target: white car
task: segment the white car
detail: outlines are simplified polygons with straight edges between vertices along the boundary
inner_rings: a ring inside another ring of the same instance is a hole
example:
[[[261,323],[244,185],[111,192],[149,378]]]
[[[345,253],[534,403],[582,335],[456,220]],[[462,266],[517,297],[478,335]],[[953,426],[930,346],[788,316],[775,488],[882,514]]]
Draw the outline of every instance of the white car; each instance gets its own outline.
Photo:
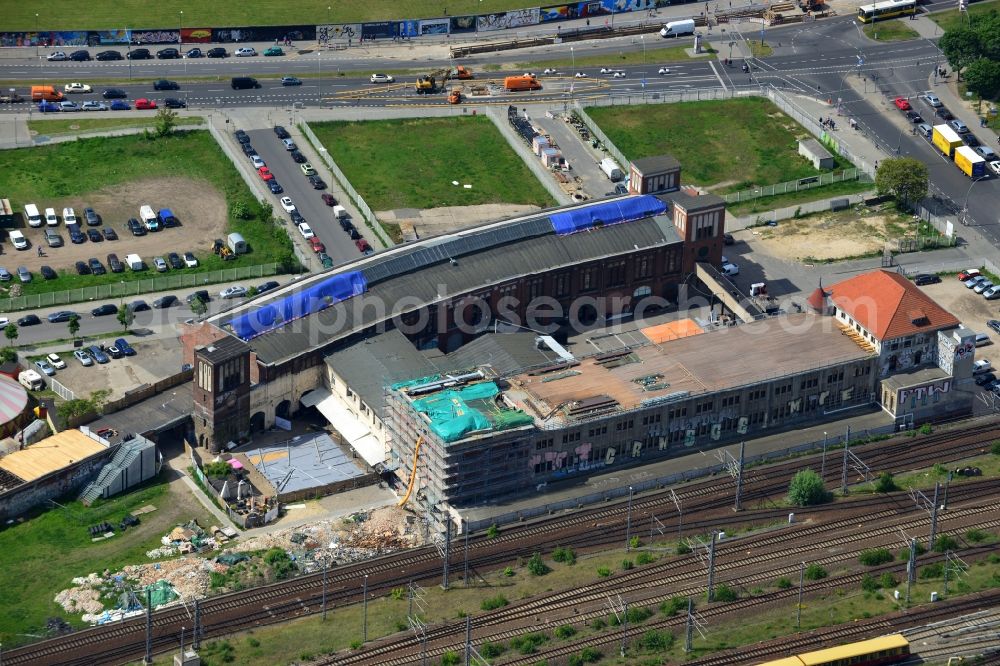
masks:
[[[663,75],[670,74],[671,70],[667,67],[663,67],[659,68],[658,73],[659,75]]]
[[[83,103],[82,108],[85,111],[107,111],[108,107],[105,103],[97,101],[88,101]]]
[[[577,72],[574,74],[574,78],[587,78],[588,76],[586,73],[582,72]]]
[[[992,368],[991,361],[988,359],[975,360],[973,370],[973,374],[978,374],[990,371]]]
[[[301,234],[306,240],[313,238],[315,235],[308,224],[309,223],[303,223],[298,226],[298,228]]]
[[[734,276],[739,274],[739,268],[737,264],[731,263],[726,263],[721,266],[722,273],[728,276]]]
[[[534,72],[527,71],[523,73],[523,76],[526,77],[534,78],[538,75]]]
[[[82,110],[81,106],[71,101],[63,101],[59,103],[59,108],[61,112],[78,112]]]
[[[196,257],[190,252],[185,252],[183,255],[183,259],[185,266],[190,268],[197,267],[199,263]]]
[[[45,208],[45,220],[47,226],[53,227],[58,225],[58,218],[54,208]]]
[[[543,70],[543,74],[549,75],[553,75],[558,74],[557,70],[553,68],[547,68]]]
[[[982,294],[986,291],[992,288],[994,285],[991,281],[987,280],[983,280],[973,287],[973,291],[978,294]]]
[[[618,79],[619,78],[626,78],[626,72],[622,71],[617,71],[612,74],[612,78]]]
[[[923,97],[926,102],[932,107],[937,108],[942,107],[943,105],[939,98],[935,95],[931,93],[926,93]]]
[[[75,210],[71,207],[67,207],[63,209],[63,220],[66,225],[74,224],[78,223],[77,217],[75,215]]]
[[[68,55],[64,52],[60,51],[56,51],[48,55],[47,58],[48,61],[65,61],[69,59]]]
[[[612,73],[617,70],[615,70],[610,68],[602,67],[600,71],[601,74],[607,74]]]
[[[265,161],[258,155],[255,154],[251,156],[252,163],[254,168],[258,169],[266,166]]]
[[[5,317],[0,317],[0,327],[6,327],[10,322],[9,318]]]
[[[64,93],[92,93],[92,86],[76,82],[71,83],[65,84],[64,89]]]
[[[286,196],[280,199],[280,204],[286,213],[290,213],[296,210],[296,206],[294,204],[291,198]]]
[[[379,73],[375,73],[370,76],[370,83],[390,83],[394,82],[394,77],[391,75]]]
[[[52,366],[57,369],[63,369],[66,367],[66,363],[55,353],[50,353],[47,357],[47,359]]]
[[[84,366],[89,366],[93,365],[93,360],[91,356],[84,350],[77,350],[72,353],[80,362]]]
[[[219,297],[223,299],[239,298],[246,296],[247,292],[246,288],[238,285],[235,285],[227,288],[219,292]]]
[[[237,57],[245,57],[256,56],[257,54],[254,48],[250,47],[242,47],[235,50],[234,55]]]
[[[987,300],[992,300],[1000,298],[1000,285],[995,285],[983,291],[982,294]]]
[[[998,176],[1000,176],[1000,160],[996,160],[989,163],[989,168]]]

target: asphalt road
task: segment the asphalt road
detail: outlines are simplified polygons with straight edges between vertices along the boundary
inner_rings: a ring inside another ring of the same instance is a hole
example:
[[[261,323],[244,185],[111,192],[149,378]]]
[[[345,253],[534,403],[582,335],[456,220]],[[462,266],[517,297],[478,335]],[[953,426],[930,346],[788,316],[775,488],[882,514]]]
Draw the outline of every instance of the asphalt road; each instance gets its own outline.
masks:
[[[278,200],[285,196],[290,197],[298,210],[318,237],[323,241],[327,251],[336,266],[359,258],[360,254],[354,243],[333,218],[333,208],[326,205],[320,195],[331,190],[331,183],[327,182],[328,190],[315,190],[272,130],[250,130],[248,134],[253,145],[284,189],[284,193],[272,195],[275,212],[288,222],[290,235],[297,233],[288,215],[281,207]],[[314,164],[324,181],[320,165]],[[333,195],[340,201],[339,192],[333,191]]]

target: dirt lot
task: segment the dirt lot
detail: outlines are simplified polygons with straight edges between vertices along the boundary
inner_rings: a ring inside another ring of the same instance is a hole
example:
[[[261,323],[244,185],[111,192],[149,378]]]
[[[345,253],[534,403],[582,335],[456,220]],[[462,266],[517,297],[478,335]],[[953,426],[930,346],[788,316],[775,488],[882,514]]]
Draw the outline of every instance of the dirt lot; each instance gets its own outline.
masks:
[[[976,359],[986,358],[990,360],[995,368],[1000,364],[1000,336],[989,328],[986,323],[988,319],[1000,319],[1000,301],[989,301],[967,288],[954,276],[942,276],[942,283],[921,287],[926,293],[959,319],[968,328],[974,331],[988,334],[992,338],[990,343],[976,349]]]
[[[870,254],[882,250],[887,239],[900,237],[911,231],[908,220],[899,216],[893,212],[888,214],[860,214],[853,210],[835,213],[813,215],[806,218],[781,221],[776,227],[761,227],[748,230],[754,239],[754,244],[764,252],[779,259],[809,263],[813,260],[833,260]]]
[[[193,251],[197,256],[209,253],[212,239],[222,237],[226,228],[227,210],[224,195],[208,184],[188,178],[159,178],[134,181],[94,192],[88,196],[36,202],[42,215],[45,208],[54,207],[61,222],[57,228],[64,241],[64,247],[49,248],[44,241],[42,229],[27,228],[23,230],[32,245],[31,249],[17,252],[6,242],[0,264],[11,270],[22,265],[37,273],[41,265],[48,265],[55,269],[72,271],[75,261],[96,257],[104,263],[107,253],[116,253],[122,260],[128,253],[137,253],[149,264],[153,256],[161,256],[171,252]],[[73,207],[76,214],[81,220],[84,207],[92,207],[102,218],[102,226],[110,226],[118,232],[119,241],[87,242],[77,245],[71,243],[61,218],[62,209],[67,206]],[[181,222],[181,226],[134,238],[124,225],[130,217],[138,218],[139,206],[149,203],[156,211],[161,207],[169,207]],[[45,257],[38,257],[36,249],[39,245],[45,252]]]
[[[103,388],[111,390],[108,400],[117,400],[124,396],[125,391],[156,382],[179,371],[183,363],[181,342],[177,337],[144,342],[129,334],[127,339],[137,352],[135,356],[109,360],[107,364],[94,364],[88,367],[82,366],[72,355],[72,350],[59,354],[68,366],[64,370],[58,370],[55,378],[79,397],[86,397],[92,390]]]
[[[537,206],[517,204],[482,204],[470,206],[450,206],[427,209],[400,209],[385,211],[376,211],[376,216],[385,223],[399,225],[404,238],[411,238],[410,234],[415,232],[417,239],[470,228],[485,223],[505,218],[531,214],[540,210]]]

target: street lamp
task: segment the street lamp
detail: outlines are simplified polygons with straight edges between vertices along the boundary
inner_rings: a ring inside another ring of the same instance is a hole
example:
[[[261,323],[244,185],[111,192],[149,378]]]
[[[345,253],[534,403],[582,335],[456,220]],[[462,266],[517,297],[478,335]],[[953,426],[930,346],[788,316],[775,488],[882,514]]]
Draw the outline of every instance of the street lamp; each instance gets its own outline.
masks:
[[[575,69],[575,53],[574,48],[572,45],[570,48],[571,52],[572,66],[572,68],[574,71],[574,76],[576,72]]]
[[[183,23],[183,10],[179,10],[179,26],[178,37],[179,51],[182,47],[183,41],[182,35]]]
[[[973,181],[968,190],[964,202],[962,212],[962,221],[963,225],[968,225],[968,201],[972,190],[975,185],[982,180],[987,178],[987,176],[983,175]]]
[[[822,450],[821,469],[821,473],[820,475],[823,479],[825,472],[825,465],[827,442],[827,431],[823,431],[823,445]]]
[[[127,25],[125,27],[125,34],[127,45],[127,55],[128,67],[129,79],[131,82],[132,76],[132,68],[131,47],[131,43],[132,39]]]
[[[36,25],[35,37],[36,45],[36,57],[40,56],[39,55],[39,45],[40,37],[38,25],[39,15],[38,13],[35,13]]]

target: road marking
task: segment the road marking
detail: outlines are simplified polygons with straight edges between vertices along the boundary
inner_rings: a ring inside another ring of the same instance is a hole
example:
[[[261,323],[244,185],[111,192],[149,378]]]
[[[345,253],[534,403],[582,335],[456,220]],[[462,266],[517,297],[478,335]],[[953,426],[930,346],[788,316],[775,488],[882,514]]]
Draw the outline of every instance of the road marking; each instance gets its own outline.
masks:
[[[209,92],[224,92],[224,89],[210,89],[206,91]]]
[[[715,76],[724,90],[728,90],[726,85],[721,76],[717,70],[714,62],[708,62]]]

